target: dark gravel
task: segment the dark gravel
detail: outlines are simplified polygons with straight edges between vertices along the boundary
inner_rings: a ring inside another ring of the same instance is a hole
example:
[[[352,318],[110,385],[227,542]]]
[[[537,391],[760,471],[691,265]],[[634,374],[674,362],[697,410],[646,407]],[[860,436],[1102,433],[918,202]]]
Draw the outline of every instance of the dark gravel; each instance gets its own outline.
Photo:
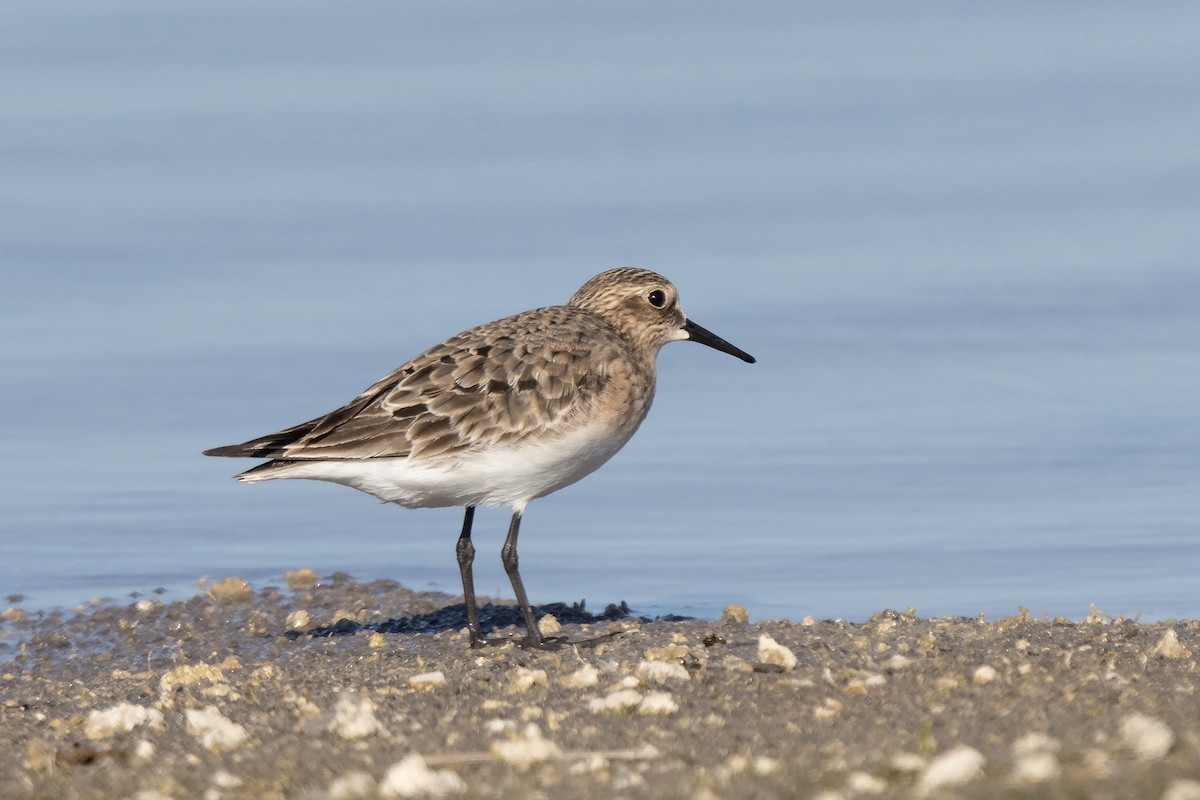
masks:
[[[1195,654],[1200,653],[1200,622],[1143,623],[1094,615],[1080,623],[1017,616],[986,622],[971,618],[926,619],[886,610],[859,625],[836,621],[745,621],[735,607],[720,621],[638,618],[619,605],[593,610],[563,603],[538,609],[562,622],[562,635],[590,644],[534,652],[508,645],[468,650],[461,605],[448,596],[410,591],[391,582],[360,583],[340,574],[310,584],[312,575],[292,575],[296,589],[266,588],[253,593],[230,581],[186,601],[90,605],[73,613],[28,613],[11,608],[0,621],[0,798],[338,798],[419,796],[544,798],[754,798],[793,797],[1136,798],[1200,800],[1200,702]],[[520,638],[519,619],[512,606],[488,604],[481,614],[491,637]],[[773,655],[768,636],[788,651]]]

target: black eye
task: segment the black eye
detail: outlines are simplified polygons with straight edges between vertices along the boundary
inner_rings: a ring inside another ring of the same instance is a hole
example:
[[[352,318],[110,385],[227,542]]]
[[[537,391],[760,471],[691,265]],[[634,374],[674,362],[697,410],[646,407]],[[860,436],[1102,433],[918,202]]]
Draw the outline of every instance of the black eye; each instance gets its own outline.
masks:
[[[647,299],[652,306],[656,308],[663,308],[666,302],[666,296],[664,292],[656,289],[650,292]]]

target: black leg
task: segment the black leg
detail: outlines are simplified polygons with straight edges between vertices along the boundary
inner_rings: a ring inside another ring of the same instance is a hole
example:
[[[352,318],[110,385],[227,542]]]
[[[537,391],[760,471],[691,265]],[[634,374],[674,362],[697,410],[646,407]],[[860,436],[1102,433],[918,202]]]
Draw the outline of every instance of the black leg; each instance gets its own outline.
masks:
[[[471,540],[471,532],[475,507],[466,506],[462,530],[456,546],[456,551],[463,587],[464,599],[469,626],[471,647],[481,647],[484,642],[479,620],[473,582],[473,574],[472,567],[475,549]]]
[[[530,646],[539,647],[543,645],[543,640],[529,602],[518,571],[517,541],[521,517],[521,513],[515,512],[512,517],[506,539],[502,549],[501,556],[503,565],[512,585],[521,613],[525,621],[527,629],[526,645]]]

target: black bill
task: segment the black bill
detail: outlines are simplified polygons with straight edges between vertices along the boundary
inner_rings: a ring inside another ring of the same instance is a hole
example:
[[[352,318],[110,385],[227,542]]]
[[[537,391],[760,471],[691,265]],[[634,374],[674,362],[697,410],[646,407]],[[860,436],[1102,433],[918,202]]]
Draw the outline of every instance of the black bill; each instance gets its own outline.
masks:
[[[748,363],[754,363],[757,359],[690,320],[686,320],[683,329],[689,336],[690,340],[703,344],[736,357]]]

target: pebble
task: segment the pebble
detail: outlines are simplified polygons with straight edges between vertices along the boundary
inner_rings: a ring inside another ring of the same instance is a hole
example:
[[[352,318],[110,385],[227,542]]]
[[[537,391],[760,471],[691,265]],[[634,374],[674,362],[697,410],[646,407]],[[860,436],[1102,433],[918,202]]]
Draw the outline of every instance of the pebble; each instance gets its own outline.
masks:
[[[544,686],[548,685],[548,677],[546,671],[542,669],[517,668],[512,677],[511,684],[513,692],[526,692],[534,686]]]
[[[830,719],[836,716],[843,708],[842,702],[832,697],[827,697],[821,706],[816,707],[812,711],[814,718],[821,720]]]
[[[1144,761],[1158,760],[1166,756],[1173,746],[1175,738],[1171,729],[1164,723],[1159,720],[1140,713],[1136,712],[1125,717],[1121,724],[1120,735],[1122,744],[1139,758]]]
[[[337,778],[327,787],[325,796],[327,800],[355,800],[376,796],[376,783],[370,774],[364,771],[351,771]]]
[[[752,772],[757,775],[768,775],[777,772],[779,768],[779,761],[773,758],[766,756],[755,756],[749,760],[749,767]]]
[[[517,724],[510,720],[496,718],[488,720],[484,723],[484,731],[491,734],[496,734],[508,731],[515,730]]]
[[[202,663],[180,665],[164,674],[160,679],[159,683],[160,695],[158,704],[160,708],[168,708],[174,705],[176,692],[179,688],[204,682],[213,686],[224,684],[226,680],[223,669],[219,666]]]
[[[507,740],[493,743],[492,752],[499,760],[525,770],[536,763],[558,758],[562,755],[561,749],[553,742],[545,738],[537,724],[530,723],[516,736]]]
[[[850,774],[847,779],[846,789],[853,794],[880,795],[887,789],[887,782],[880,778],[865,772],[859,771]]]
[[[207,591],[214,600],[241,603],[249,601],[253,596],[253,592],[248,582],[241,578],[230,576],[221,581],[211,585]]]
[[[1168,629],[1152,651],[1152,655],[1169,660],[1182,660],[1192,657],[1192,652],[1181,644],[1174,629]]]
[[[638,706],[638,713],[646,715],[662,715],[671,714],[678,711],[678,705],[670,694],[665,692],[651,692],[642,697]]]
[[[90,711],[85,723],[84,732],[87,738],[94,740],[106,738],[115,734],[125,732],[141,725],[147,725],[160,729],[164,728],[164,718],[161,711],[129,703],[121,703],[106,709]]]
[[[219,770],[213,774],[211,779],[214,786],[221,788],[230,789],[239,787],[244,784],[242,779],[224,770]]]
[[[775,641],[772,637],[766,634],[762,634],[759,639],[758,646],[758,659],[761,663],[781,666],[786,670],[793,670],[797,664],[797,658],[791,650]]]
[[[1200,781],[1185,779],[1175,779],[1167,786],[1160,800],[1200,800]]]
[[[291,630],[302,630],[307,628],[311,621],[310,613],[303,609],[299,609],[289,614],[286,619],[286,627]]]
[[[1048,782],[1058,777],[1061,772],[1060,766],[1056,755],[1050,752],[1035,752],[1019,756],[1015,759],[1013,771],[1013,778],[1016,782],[1024,784],[1035,784]]]
[[[642,701],[642,695],[634,689],[619,689],[602,698],[590,699],[588,706],[593,713],[618,713],[630,710],[638,706]]]
[[[279,677],[280,670],[276,665],[267,663],[260,665],[254,669],[250,676],[251,681],[255,683],[261,683],[265,681],[274,680]]]
[[[729,756],[723,769],[730,775],[738,774],[745,771],[749,766],[749,758],[744,755],[735,753]],[[728,780],[728,775],[725,775],[724,780]]]
[[[978,750],[966,745],[959,745],[930,760],[918,778],[915,789],[917,795],[923,797],[928,796],[944,788],[961,786],[981,776],[986,759]]]
[[[988,684],[997,679],[999,675],[996,669],[989,665],[982,665],[975,670],[972,676],[972,681],[978,685]]]
[[[340,692],[332,716],[327,726],[327,730],[342,739],[349,741],[361,739],[383,732],[383,727],[374,714],[375,705],[369,698],[350,691]]]
[[[408,679],[409,688],[417,689],[434,688],[442,686],[446,684],[446,679],[443,671],[434,671],[413,676]]]
[[[896,772],[908,774],[917,773],[924,769],[926,763],[926,759],[915,753],[904,752],[893,755],[889,762],[890,768]]]
[[[561,682],[564,687],[571,688],[584,688],[597,685],[599,681],[599,672],[595,667],[589,664],[585,664],[578,669],[563,678]]]
[[[205,748],[214,752],[220,752],[231,749],[241,744],[248,736],[244,727],[225,718],[216,707],[210,706],[203,709],[187,709],[185,713],[187,731],[197,737]]]
[[[557,618],[550,614],[546,614],[538,620],[538,628],[540,633],[545,637],[553,636],[561,632],[562,627]]]
[[[1061,768],[1056,754],[1061,746],[1059,740],[1042,733],[1029,733],[1016,740],[1012,746],[1014,762],[1013,780],[1018,783],[1028,785],[1043,783],[1053,780],[1061,774]]]
[[[379,787],[380,796],[391,798],[403,798],[424,796],[433,797],[443,797],[464,793],[467,788],[465,782],[454,771],[430,769],[421,755],[413,753],[393,765],[387,770]]]
[[[724,607],[722,617],[722,622],[746,624],[749,620],[749,614],[748,609],[744,606],[736,604],[729,604]]]
[[[302,568],[285,572],[284,577],[287,586],[289,590],[294,591],[313,588],[316,584],[318,577],[316,572],[310,568]]]
[[[136,742],[133,751],[134,757],[143,762],[148,761],[153,757],[156,751],[155,745],[147,739],[141,739]]]
[[[651,661],[660,661],[674,663],[678,663],[690,655],[688,647],[682,643],[674,642],[661,647],[653,648],[649,648],[644,651],[644,660]]]
[[[735,672],[753,672],[754,668],[752,664],[738,656],[732,654],[728,654],[723,657],[719,663],[722,669]]]
[[[646,683],[663,684],[686,681],[690,680],[690,674],[681,664],[658,661],[643,661],[638,665],[637,676]]]

